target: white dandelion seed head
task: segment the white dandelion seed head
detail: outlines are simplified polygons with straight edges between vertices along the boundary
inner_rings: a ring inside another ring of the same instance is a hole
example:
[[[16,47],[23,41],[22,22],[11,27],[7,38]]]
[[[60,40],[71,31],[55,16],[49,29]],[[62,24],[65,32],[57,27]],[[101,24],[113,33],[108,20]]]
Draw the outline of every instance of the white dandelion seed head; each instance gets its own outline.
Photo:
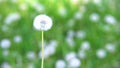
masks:
[[[78,58],[75,58],[71,59],[68,63],[68,67],[71,68],[77,68],[81,66],[81,63],[79,59]]]
[[[65,61],[61,60],[58,60],[56,63],[56,68],[66,68],[66,64]]]
[[[12,68],[10,64],[6,62],[2,63],[2,64],[0,68]]]
[[[36,56],[35,53],[36,52],[28,52],[27,54],[27,58],[30,60],[34,60]]]
[[[86,53],[85,52],[81,50],[80,52],[79,50],[78,57],[82,59],[86,58]]]
[[[90,43],[86,41],[81,44],[81,49],[84,50],[89,50],[90,48]]]
[[[76,32],[76,37],[82,39],[84,39],[86,36],[86,32],[84,31],[80,31]]]
[[[105,58],[106,56],[106,51],[102,49],[99,49],[96,53],[97,57],[100,58]]]
[[[114,52],[115,50],[115,45],[113,44],[108,43],[110,44],[106,44],[106,50],[110,52]]]
[[[43,15],[39,15],[35,17],[33,25],[36,30],[46,31],[50,29],[51,29],[52,25],[52,20],[49,16],[42,14]]]
[[[78,12],[76,12],[74,17],[76,17],[74,18],[78,20],[81,19],[83,15],[82,14],[79,10]]]
[[[115,24],[116,23],[116,19],[112,16],[110,15],[106,15],[105,18],[104,18],[106,23],[111,24]]]
[[[97,22],[99,19],[99,15],[96,13],[94,13],[90,15],[90,20],[94,22]]]
[[[18,35],[14,37],[14,42],[19,43],[23,40],[22,39],[21,36]]]
[[[1,42],[1,48],[5,49],[9,48],[11,44],[10,40],[6,39],[3,39]]]
[[[71,53],[66,54],[65,59],[66,61],[70,61],[71,59],[76,58],[76,53],[75,52],[71,52]]]
[[[21,16],[20,15],[20,14],[16,12],[17,13],[10,13],[6,18],[4,22],[6,23],[4,24],[10,24],[15,21],[19,20]]]

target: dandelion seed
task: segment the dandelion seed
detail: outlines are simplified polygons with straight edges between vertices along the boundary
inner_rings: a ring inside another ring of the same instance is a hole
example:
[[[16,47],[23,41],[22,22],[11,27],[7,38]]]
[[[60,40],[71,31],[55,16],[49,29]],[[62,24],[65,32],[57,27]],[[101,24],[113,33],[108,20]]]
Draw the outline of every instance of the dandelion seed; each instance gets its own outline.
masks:
[[[49,30],[52,26],[52,19],[46,15],[37,15],[39,16],[35,17],[33,25],[35,29],[43,31],[45,31]]]
[[[5,22],[7,24],[11,24],[11,23],[20,19],[20,14],[18,13],[12,13],[10,14],[6,17]]]
[[[18,35],[14,37],[14,42],[19,43],[23,40],[22,39],[21,36]]]
[[[81,63],[79,59],[75,58],[71,59],[68,63],[68,67],[71,68],[77,68],[81,66]]]
[[[90,43],[86,41],[81,44],[81,49],[84,50],[89,50],[90,48]]]
[[[112,52],[116,51],[115,50],[115,45],[111,44],[106,44],[106,47],[107,51]]]
[[[58,60],[56,63],[56,68],[66,68],[66,64],[65,61],[61,60]]]
[[[3,39],[1,42],[1,48],[6,49],[8,49],[9,48],[11,44],[10,40],[6,39]]]
[[[97,22],[99,19],[99,15],[96,13],[94,13],[90,15],[90,20],[94,22]]]
[[[102,49],[99,49],[96,53],[97,57],[100,58],[105,58],[106,56],[106,51]]]
[[[106,23],[111,24],[115,24],[117,22],[115,18],[114,17],[110,15],[106,15],[105,18],[104,18]]]

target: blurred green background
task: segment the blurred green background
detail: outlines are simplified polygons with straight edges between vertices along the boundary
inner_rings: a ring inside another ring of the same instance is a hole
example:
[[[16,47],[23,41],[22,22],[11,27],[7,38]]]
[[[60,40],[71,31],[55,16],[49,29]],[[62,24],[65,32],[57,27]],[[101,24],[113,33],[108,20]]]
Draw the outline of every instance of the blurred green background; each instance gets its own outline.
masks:
[[[44,68],[120,68],[120,15],[120,0],[0,0],[0,68],[40,68],[41,64],[41,31],[38,31],[34,29],[33,25],[33,21],[36,16],[40,14],[45,14],[51,17],[53,21],[53,26],[51,30],[44,32],[45,44],[45,59]]]

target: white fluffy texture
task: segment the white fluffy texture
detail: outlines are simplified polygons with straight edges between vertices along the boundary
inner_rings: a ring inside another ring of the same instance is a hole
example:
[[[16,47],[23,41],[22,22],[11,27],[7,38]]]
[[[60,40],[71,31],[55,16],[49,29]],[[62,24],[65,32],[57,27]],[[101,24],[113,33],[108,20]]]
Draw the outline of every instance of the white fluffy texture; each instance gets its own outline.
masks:
[[[13,68],[10,66],[11,65],[6,62],[2,63],[2,64],[0,68]]]
[[[30,60],[34,60],[36,56],[35,52],[28,52],[27,54],[27,58]]]
[[[71,59],[68,63],[68,67],[71,68],[79,68],[81,65],[81,63],[79,59],[75,58]]]
[[[81,49],[84,50],[89,50],[90,48],[90,43],[86,41],[81,44]]]
[[[21,36],[18,35],[14,37],[14,42],[19,43],[23,40],[22,39]]]
[[[80,31],[76,32],[76,37],[82,39],[83,39],[87,36],[86,35],[85,31]]]
[[[106,51],[102,49],[99,49],[96,53],[97,57],[100,58],[105,58],[106,56]]]
[[[42,14],[40,15],[39,15],[35,17],[33,25],[36,30],[46,31],[50,29],[51,29],[52,25],[52,20],[49,16]]]
[[[2,56],[8,56],[9,52],[8,50],[3,50],[2,54],[4,55]]]
[[[109,24],[115,24],[117,22],[115,18],[114,17],[110,15],[106,15],[105,18],[105,22]]]
[[[9,48],[11,44],[10,40],[6,39],[3,39],[1,42],[1,48],[5,49]]]
[[[99,15],[96,13],[94,13],[90,15],[90,20],[94,22],[97,22],[99,19]]]
[[[115,52],[115,45],[111,44],[107,44],[106,47],[107,51],[111,52]]]
[[[74,31],[70,30],[71,31],[68,31],[66,39],[66,41],[68,44],[68,45],[72,47],[72,45],[73,47],[75,43],[74,42],[73,38],[75,34]]]
[[[66,54],[65,59],[65,60],[69,62],[70,60],[76,57],[76,53],[74,52],[73,52]]]
[[[20,14],[18,13],[12,13],[10,14],[6,17],[5,22],[7,24],[11,24],[11,23],[20,19]]]
[[[56,68],[66,68],[66,64],[65,61],[61,60],[58,60],[56,63]]]
[[[87,57],[86,56],[85,52],[81,50],[81,52],[80,50],[78,54],[79,58],[83,59]]]
[[[44,57],[45,59],[54,54],[56,50],[56,45],[51,44],[46,46],[45,45],[44,52]],[[39,52],[39,56],[41,59],[42,55],[42,51]]]
[[[78,19],[78,20],[82,18],[82,14],[79,10],[78,12],[76,12],[74,17],[76,18],[74,19]]]

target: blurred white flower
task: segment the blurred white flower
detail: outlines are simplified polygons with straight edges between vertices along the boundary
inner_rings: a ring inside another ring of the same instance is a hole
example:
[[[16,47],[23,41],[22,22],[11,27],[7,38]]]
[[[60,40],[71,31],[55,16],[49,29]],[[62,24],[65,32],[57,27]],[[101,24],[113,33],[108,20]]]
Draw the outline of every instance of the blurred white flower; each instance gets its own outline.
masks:
[[[12,13],[10,14],[6,17],[5,22],[7,24],[11,24],[11,23],[20,19],[20,14],[18,13]]]
[[[73,38],[75,34],[76,33],[72,30],[69,30],[67,33],[67,37],[69,38]]]
[[[105,22],[111,24],[115,24],[117,22],[115,18],[114,17],[110,15],[106,15],[104,19],[105,19]]]
[[[80,50],[78,54],[78,57],[82,59],[86,58],[86,55],[84,51]]]
[[[20,35],[18,35],[14,37],[14,42],[19,43],[23,40],[22,39]]]
[[[19,5],[19,8],[22,10],[27,10],[27,8],[28,8],[26,3],[23,3]]]
[[[35,52],[31,52],[33,51],[27,53],[27,58],[30,60],[34,60],[36,56]]]
[[[86,41],[81,44],[81,49],[84,50],[89,50],[90,48],[90,43]]]
[[[65,7],[60,7],[58,11],[61,16],[64,17],[67,15],[67,11]]]
[[[55,53],[56,49],[55,46],[51,45],[47,45],[44,49],[44,58],[47,58]],[[39,52],[39,56],[41,59],[42,55],[42,51]]]
[[[55,40],[51,40],[49,44],[50,46],[57,47],[57,41]]]
[[[84,31],[80,31],[76,32],[76,37],[82,39],[84,39],[86,35],[86,32]]]
[[[35,17],[33,25],[36,30],[46,31],[50,29],[51,29],[52,25],[52,20],[49,16],[42,14],[40,15],[39,15]]]
[[[82,17],[83,16],[81,12],[79,10],[78,12],[76,12],[74,17],[76,18],[74,19],[80,20]]]
[[[98,58],[105,58],[106,56],[106,51],[102,49],[98,49],[100,50],[97,50],[96,54]]]
[[[42,12],[46,9],[45,8],[43,5],[36,2],[32,4],[33,8],[36,8],[34,9],[38,12]]]
[[[74,38],[70,38],[68,37],[67,36],[66,41],[70,47],[73,47],[75,44],[74,40],[72,39]]]
[[[107,49],[107,51],[112,52],[116,51],[115,50],[115,45],[109,43],[108,45],[107,43],[105,48]]]
[[[71,59],[68,63],[68,67],[71,68],[79,68],[81,65],[81,63],[79,59],[78,58],[75,58]]]
[[[97,22],[99,19],[99,15],[96,13],[94,13],[90,15],[90,20],[94,22]]]
[[[11,44],[10,40],[6,39],[3,39],[1,42],[1,48],[5,49],[9,48]]]
[[[58,60],[56,63],[56,68],[66,68],[66,64],[65,61],[61,60]]]
[[[12,68],[11,65],[6,62],[2,63],[2,64],[0,68]]]
[[[76,58],[76,53],[75,52],[71,52],[67,54],[66,53],[65,60],[69,62],[71,59]]]
[[[2,51],[3,56],[6,56],[4,57],[8,56],[9,52],[8,50],[3,50],[3,53]]]

